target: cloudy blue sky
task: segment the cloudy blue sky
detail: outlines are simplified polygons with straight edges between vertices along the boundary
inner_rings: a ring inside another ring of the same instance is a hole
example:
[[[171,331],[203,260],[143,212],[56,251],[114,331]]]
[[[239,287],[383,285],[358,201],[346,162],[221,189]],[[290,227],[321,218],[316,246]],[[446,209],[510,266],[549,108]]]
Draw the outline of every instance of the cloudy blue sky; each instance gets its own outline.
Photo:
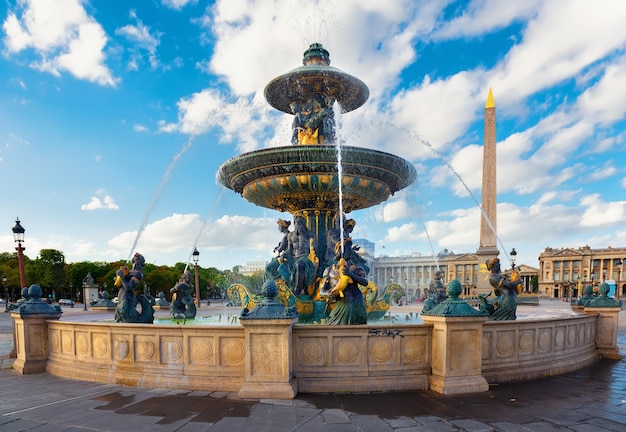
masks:
[[[273,109],[263,100],[263,87],[273,78],[300,65],[303,51],[313,42],[321,42],[330,52],[332,65],[360,78],[370,87],[370,100],[361,108],[344,116],[346,144],[378,149],[400,155],[416,165],[419,181],[380,206],[350,214],[358,221],[354,235],[375,242],[377,255],[432,254],[446,248],[456,253],[476,251],[479,242],[483,117],[488,90],[492,87],[497,108],[498,206],[497,230],[503,252],[516,248],[519,261],[537,267],[539,254],[545,247],[626,246],[626,121],[626,2],[619,0],[528,0],[524,1],[306,0],[2,0],[0,7],[0,172],[3,182],[0,209],[0,251],[14,251],[11,229],[17,216],[26,229],[26,254],[34,260],[42,247],[63,250],[67,261],[127,259],[137,250],[155,265],[186,261],[197,243],[201,265],[226,269],[253,260],[267,260],[280,237],[275,221],[288,215],[256,207],[215,182],[215,173],[222,162],[245,151],[289,144],[291,117]]]

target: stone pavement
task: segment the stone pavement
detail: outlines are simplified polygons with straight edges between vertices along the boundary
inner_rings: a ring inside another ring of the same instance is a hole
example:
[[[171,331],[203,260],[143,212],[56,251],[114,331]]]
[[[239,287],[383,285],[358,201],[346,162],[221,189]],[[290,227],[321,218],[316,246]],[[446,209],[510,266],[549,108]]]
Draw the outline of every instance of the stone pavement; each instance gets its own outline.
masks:
[[[626,358],[618,361],[601,360],[592,366],[570,374],[522,383],[491,386],[488,392],[465,395],[447,396],[430,391],[353,394],[299,394],[295,400],[239,400],[235,394],[140,388],[63,379],[45,374],[19,375],[9,368],[0,369],[0,431],[177,431],[181,432],[210,431],[338,431],[508,431],[512,432],[533,431],[626,431]],[[626,323],[621,318],[618,341],[622,354],[626,357]],[[0,334],[11,328],[7,314],[0,314]],[[6,359],[6,344],[0,343],[0,353]]]

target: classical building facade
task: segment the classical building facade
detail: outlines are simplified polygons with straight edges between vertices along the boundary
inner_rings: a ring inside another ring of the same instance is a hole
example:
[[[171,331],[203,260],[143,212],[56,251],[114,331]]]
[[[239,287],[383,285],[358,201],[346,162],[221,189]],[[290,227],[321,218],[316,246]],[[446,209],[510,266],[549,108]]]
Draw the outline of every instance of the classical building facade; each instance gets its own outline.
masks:
[[[377,284],[380,290],[391,283],[399,283],[405,290],[407,298],[410,301],[424,296],[426,290],[435,273],[439,268],[443,273],[443,279],[445,284],[456,278],[462,285],[463,291],[462,297],[476,297],[479,281],[486,281],[489,273],[484,263],[479,263],[479,255],[471,253],[458,254],[450,253],[444,253],[437,256],[423,256],[419,254],[414,254],[409,256],[393,257],[382,256],[374,259],[369,278]],[[523,284],[523,293],[532,293],[531,281],[538,273],[538,269],[524,264],[518,267]]]
[[[609,294],[617,299],[626,299],[626,282],[622,278],[622,269],[626,255],[626,247],[593,249],[588,246],[576,248],[563,248],[559,249],[547,248],[539,255],[539,288],[542,295],[554,298],[568,299],[579,296],[581,287],[590,284],[597,288],[601,282],[607,282],[611,287]]]

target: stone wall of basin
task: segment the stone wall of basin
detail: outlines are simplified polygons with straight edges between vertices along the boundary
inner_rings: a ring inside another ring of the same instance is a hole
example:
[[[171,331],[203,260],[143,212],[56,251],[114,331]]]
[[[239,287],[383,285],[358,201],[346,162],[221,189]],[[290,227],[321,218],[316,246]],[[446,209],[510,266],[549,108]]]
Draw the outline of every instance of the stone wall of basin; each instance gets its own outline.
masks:
[[[48,321],[49,349],[47,370],[50,374],[70,378],[98,382],[147,387],[215,391],[239,391],[244,382],[245,363],[244,358],[244,329],[238,326],[185,326],[126,324],[80,323],[56,321]]]
[[[533,379],[560,374],[580,369],[591,364],[599,358],[595,343],[597,315],[582,315],[565,318],[488,322],[483,325],[482,356],[482,374],[489,383],[500,383]]]
[[[497,322],[474,323],[482,336],[470,341],[434,337],[440,322],[413,325],[321,326],[294,325],[289,322],[281,324],[285,343],[277,343],[276,330],[265,320],[240,326],[181,326],[66,322],[46,319],[43,328],[48,348],[45,369],[50,374],[75,379],[136,386],[194,390],[238,392],[252,398],[257,391],[263,397],[270,397],[274,389],[281,389],[282,398],[292,398],[299,392],[305,393],[349,391],[353,392],[434,389],[432,382],[439,382],[442,394],[469,391],[456,385],[464,379],[463,363],[448,361],[464,357],[469,351],[482,352],[477,377],[490,384],[527,380],[569,372],[589,365],[599,358],[598,339],[598,323],[602,322],[597,314],[567,317]],[[283,367],[272,377],[273,368],[264,367],[265,362],[276,362],[281,359]],[[435,364],[444,366],[437,379],[433,381]],[[29,358],[29,352],[18,352],[18,356]],[[263,377],[254,371],[265,371]],[[463,319],[454,317],[454,324]]]
[[[294,373],[298,380],[298,387],[300,392],[336,392],[345,391],[356,392],[424,389],[428,388],[428,376],[431,370],[431,339],[432,325],[423,325],[377,326],[296,326],[293,331]]]

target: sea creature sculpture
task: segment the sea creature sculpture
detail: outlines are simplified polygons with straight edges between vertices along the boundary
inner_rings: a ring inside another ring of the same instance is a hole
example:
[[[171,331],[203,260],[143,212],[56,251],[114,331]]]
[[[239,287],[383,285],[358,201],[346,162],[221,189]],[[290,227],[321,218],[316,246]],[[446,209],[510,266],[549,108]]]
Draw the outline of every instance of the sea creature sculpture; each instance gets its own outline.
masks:
[[[115,321],[127,323],[152,323],[154,318],[154,309],[150,298],[144,294],[137,295],[135,292],[136,286],[144,279],[143,268],[146,259],[139,253],[135,253],[131,261],[133,265],[131,271],[125,266],[121,266],[116,273],[115,286],[119,288],[118,298],[119,300],[115,313]],[[139,303],[141,306],[141,313],[136,308]]]

